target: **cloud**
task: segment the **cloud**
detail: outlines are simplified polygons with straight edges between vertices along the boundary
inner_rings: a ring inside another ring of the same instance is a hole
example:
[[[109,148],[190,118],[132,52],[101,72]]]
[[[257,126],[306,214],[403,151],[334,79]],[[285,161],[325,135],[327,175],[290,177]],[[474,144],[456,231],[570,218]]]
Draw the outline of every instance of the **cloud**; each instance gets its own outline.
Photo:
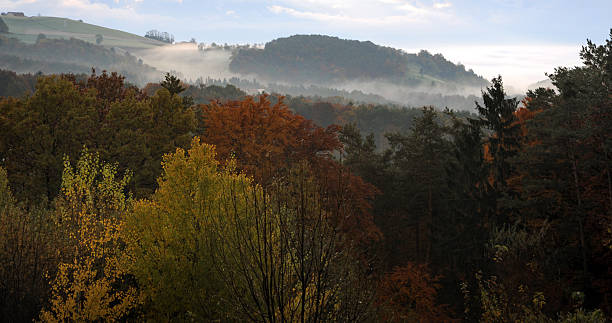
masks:
[[[458,19],[451,11],[439,9],[447,9],[452,6],[450,2],[423,4],[419,2],[400,0],[355,0],[351,1],[345,0],[304,0],[300,1],[294,0],[282,0],[268,6],[267,9],[271,12],[278,15],[286,15],[296,18],[336,24],[339,23],[353,27],[376,26],[430,25],[434,22],[448,24],[456,23]]]
[[[575,66],[580,65],[579,52],[581,47],[576,45],[542,44],[471,45],[437,46],[433,44],[426,49],[434,53],[443,53],[444,57],[453,62],[465,64],[466,69],[472,69],[478,74],[488,79],[501,75],[510,92],[519,93],[524,93],[528,85],[546,79],[545,73],[552,73],[557,66]],[[410,49],[406,48],[406,52],[417,52],[420,50],[414,48]]]
[[[0,0],[0,7],[8,9],[18,9],[22,6],[32,4],[38,2],[37,0]]]
[[[448,8],[452,6],[452,3],[448,2],[444,2],[446,3],[436,3],[432,6],[437,9],[441,9]]]
[[[145,24],[150,23],[150,21],[174,21],[173,18],[155,14],[142,14],[136,10],[137,5],[144,0],[113,1],[119,6],[112,7],[105,3],[89,0],[0,0],[0,7],[23,11],[27,14],[45,13],[43,15],[75,18],[104,25],[108,25],[108,21],[118,21]]]

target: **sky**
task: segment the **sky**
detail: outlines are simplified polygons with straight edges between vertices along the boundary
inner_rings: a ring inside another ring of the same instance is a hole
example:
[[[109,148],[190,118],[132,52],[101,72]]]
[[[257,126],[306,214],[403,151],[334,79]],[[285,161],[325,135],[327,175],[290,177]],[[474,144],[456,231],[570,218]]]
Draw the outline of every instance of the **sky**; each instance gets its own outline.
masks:
[[[441,53],[449,60],[462,64],[488,79],[501,74],[507,86],[522,92],[529,84],[546,79],[545,73],[553,73],[555,67],[580,65],[579,52],[588,39],[600,44],[608,38],[612,22],[612,0],[482,0],[478,1],[446,0],[267,0],[13,0],[0,0],[0,11],[23,11],[27,15],[40,15],[81,19],[89,23],[142,35],[148,30],[155,29],[172,33],[177,41],[195,39],[199,42],[239,44],[265,43],[276,38],[299,34],[323,34],[349,39],[368,40],[377,44],[417,52],[423,48],[433,53]]]

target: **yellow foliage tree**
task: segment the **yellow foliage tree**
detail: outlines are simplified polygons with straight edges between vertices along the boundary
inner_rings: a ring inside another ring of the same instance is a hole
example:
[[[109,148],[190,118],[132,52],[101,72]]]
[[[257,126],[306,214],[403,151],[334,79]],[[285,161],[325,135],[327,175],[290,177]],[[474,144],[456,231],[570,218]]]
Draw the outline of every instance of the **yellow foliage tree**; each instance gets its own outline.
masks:
[[[151,199],[138,201],[121,229],[122,240],[126,242],[126,257],[122,262],[135,277],[142,292],[143,310],[149,320],[244,321],[280,322],[295,321],[357,321],[363,318],[368,307],[369,293],[363,293],[363,286],[367,286],[353,256],[350,243],[322,206],[326,200],[305,162],[290,171],[287,178],[277,180],[271,184],[267,193],[244,174],[236,172],[236,162],[230,158],[222,168],[217,160],[214,146],[202,143],[195,137],[188,151],[181,149],[164,157],[163,170],[158,189]]]
[[[127,248],[126,257],[123,262],[137,280],[141,290],[144,303],[144,311],[150,320],[211,320],[222,319],[227,305],[223,281],[218,277],[212,253],[226,252],[222,244],[218,244],[217,236],[227,236],[221,232],[213,233],[211,222],[215,219],[227,218],[219,206],[220,198],[234,185],[239,186],[246,190],[251,187],[251,180],[244,175],[236,174],[231,168],[220,168],[215,158],[214,146],[200,143],[197,137],[192,142],[188,151],[178,148],[174,154],[169,154],[164,157],[162,175],[158,180],[159,187],[150,200],[141,200],[135,203],[133,211],[121,229]],[[215,229],[228,228],[227,224],[218,224]],[[237,200],[244,201],[240,196],[234,196]]]
[[[121,178],[117,177],[116,166],[101,163],[97,155],[92,155],[85,148],[74,170],[67,157],[64,161],[64,170],[62,178],[62,193],[56,203],[55,223],[64,238],[59,243],[64,260],[58,268],[56,277],[52,280],[50,306],[41,312],[40,319],[46,322],[118,320],[127,314],[138,302],[136,290],[124,281],[125,273],[119,265],[118,258],[122,248],[118,233],[118,229],[131,204],[131,198],[123,193],[130,178],[129,174]]]

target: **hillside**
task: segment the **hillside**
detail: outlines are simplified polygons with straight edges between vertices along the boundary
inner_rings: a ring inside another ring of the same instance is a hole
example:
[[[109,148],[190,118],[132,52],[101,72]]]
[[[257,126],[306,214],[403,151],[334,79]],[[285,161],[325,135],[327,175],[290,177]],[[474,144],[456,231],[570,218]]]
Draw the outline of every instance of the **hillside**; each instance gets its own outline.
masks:
[[[394,48],[380,46],[368,41],[347,40],[334,37],[318,35],[296,35],[290,37],[277,39],[267,43],[263,49],[255,48],[241,49],[233,56],[230,66],[232,72],[243,74],[254,74],[263,79],[299,83],[334,83],[346,81],[356,81],[387,80],[396,84],[411,86],[430,86],[442,85],[481,86],[488,82],[470,70],[466,71],[464,65],[456,65],[445,59],[441,54],[431,55],[427,50],[413,55]]]
[[[113,47],[119,47],[125,50],[129,51],[153,48],[166,45],[159,41],[147,38],[126,32],[103,27],[86,23],[78,20],[74,20],[66,18],[50,17],[27,17],[1,16],[3,20],[9,28],[10,37],[16,38],[23,42],[31,44],[35,43],[39,34],[44,34],[47,38],[54,39],[68,39],[73,38],[96,44],[96,35],[102,35],[103,39],[100,45],[108,48]]]
[[[170,71],[185,80],[203,79],[209,77],[221,79],[231,78],[258,80],[259,85],[253,87],[234,84],[246,90],[263,88],[267,91],[285,94],[329,97],[340,96],[355,101],[380,104],[387,102],[411,106],[434,105],[440,108],[448,106],[468,110],[473,109],[473,98],[468,95],[478,94],[487,81],[461,65],[455,65],[440,54],[433,55],[426,51],[410,54],[398,49],[380,46],[368,41],[345,40],[335,37],[315,35],[298,35],[274,40],[266,44],[264,48],[244,46],[207,47],[190,43],[167,44],[136,35],[65,18],[1,16],[8,27],[8,33],[0,33],[0,67],[20,73],[89,73],[92,67],[118,72],[126,76],[128,81],[141,85],[159,80],[161,72]],[[96,35],[102,35],[101,43],[96,44]]]
[[[10,38],[0,35],[0,68],[20,73],[36,73],[41,72],[45,74],[74,73],[82,73],[89,74],[92,68],[114,72],[124,75],[129,82],[143,85],[150,81],[159,79],[162,73],[154,68],[147,65],[127,52],[122,52],[113,48],[109,49],[88,42],[73,38],[69,39],[57,39],[41,38],[31,45],[14,38]]]

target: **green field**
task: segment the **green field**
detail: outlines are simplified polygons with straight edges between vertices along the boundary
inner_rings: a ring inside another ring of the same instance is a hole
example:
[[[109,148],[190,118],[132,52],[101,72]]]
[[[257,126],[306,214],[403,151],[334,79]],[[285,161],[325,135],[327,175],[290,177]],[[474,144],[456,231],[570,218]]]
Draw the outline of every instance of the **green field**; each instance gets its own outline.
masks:
[[[118,47],[127,50],[135,50],[148,49],[160,46],[167,45],[165,43],[122,31],[112,29],[98,26],[71,19],[52,17],[24,17],[2,16],[2,18],[9,28],[9,37],[13,37],[27,43],[34,43],[38,35],[42,33],[48,38],[74,38],[93,43],[96,43],[96,35],[99,34],[103,36],[103,40],[100,45],[107,47]]]

